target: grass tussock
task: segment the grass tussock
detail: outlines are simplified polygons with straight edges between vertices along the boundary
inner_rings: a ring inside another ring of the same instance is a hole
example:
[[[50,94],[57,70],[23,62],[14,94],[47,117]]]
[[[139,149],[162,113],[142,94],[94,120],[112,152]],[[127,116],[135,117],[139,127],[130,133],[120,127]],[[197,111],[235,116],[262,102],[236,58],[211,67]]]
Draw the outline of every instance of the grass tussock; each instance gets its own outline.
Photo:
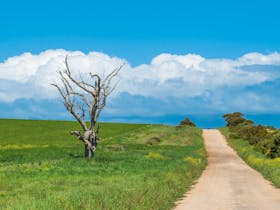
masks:
[[[159,159],[164,159],[164,158],[161,154],[152,152],[150,152],[144,157],[148,158]]]
[[[50,121],[36,121],[0,120],[0,209],[16,209],[27,210],[39,209],[43,210],[56,209],[93,209],[98,210],[123,209],[171,209],[174,205],[174,201],[181,197],[187,189],[200,175],[206,164],[206,157],[201,136],[201,130],[187,127],[177,130],[173,127],[160,125],[136,125],[109,123],[102,124],[101,139],[94,160],[83,159],[83,147],[79,141],[69,135],[69,130],[77,129],[78,125],[74,122]],[[153,144],[147,144],[148,140],[156,137],[161,140]]]

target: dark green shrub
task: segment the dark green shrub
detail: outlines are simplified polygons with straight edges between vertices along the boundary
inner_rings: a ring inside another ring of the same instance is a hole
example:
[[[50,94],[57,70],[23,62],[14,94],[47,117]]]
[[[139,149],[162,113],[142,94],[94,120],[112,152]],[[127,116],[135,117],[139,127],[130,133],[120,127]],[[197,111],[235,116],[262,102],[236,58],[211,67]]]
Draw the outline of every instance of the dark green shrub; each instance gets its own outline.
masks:
[[[195,123],[193,122],[188,118],[187,118],[183,120],[182,120],[179,125],[179,127],[182,126],[187,126],[196,127]]]
[[[245,119],[243,114],[239,112],[235,112],[231,114],[227,114],[223,115],[223,117],[227,123],[226,126],[231,128],[241,125],[253,125],[254,123],[254,121]]]
[[[261,141],[269,137],[269,133],[268,133],[266,128],[264,126],[260,125],[255,126],[245,125],[246,126],[242,126],[238,127],[237,132],[240,138],[247,140],[251,145],[255,145],[257,144]]]
[[[266,155],[266,156],[271,157],[271,149],[274,145],[274,143],[273,139],[264,139],[264,140],[259,142],[256,146],[257,151],[259,151]]]
[[[254,145],[256,150],[261,152],[267,156],[271,158],[280,157],[280,134],[274,127],[270,126],[257,125],[255,126],[253,121],[245,119],[243,114],[239,112],[235,112],[231,114],[226,114],[223,116],[226,122],[226,126],[229,127],[230,133],[229,137],[232,139],[236,139],[239,138],[248,141],[252,145]]]
[[[273,158],[280,157],[280,134],[276,135],[275,134],[273,141],[274,144],[273,145],[271,148],[270,153],[270,157]]]
[[[234,132],[232,132],[229,134],[229,138],[234,139],[240,138],[238,134]]]
[[[238,125],[244,122],[245,120],[242,113],[238,112],[235,112],[231,114],[225,114],[223,117],[227,123],[227,125],[225,126],[229,127],[233,127]]]

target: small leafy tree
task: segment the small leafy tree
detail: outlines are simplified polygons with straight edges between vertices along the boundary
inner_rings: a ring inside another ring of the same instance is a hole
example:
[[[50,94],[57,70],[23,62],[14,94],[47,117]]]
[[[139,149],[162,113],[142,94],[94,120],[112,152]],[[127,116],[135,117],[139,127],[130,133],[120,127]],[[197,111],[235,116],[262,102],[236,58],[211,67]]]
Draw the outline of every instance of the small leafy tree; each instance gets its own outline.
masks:
[[[227,114],[223,115],[223,117],[227,123],[226,126],[229,127],[233,127],[245,122],[245,119],[243,114],[239,112],[235,112],[231,114]]]
[[[239,112],[233,112],[235,113],[227,114],[223,115],[223,117],[225,120],[227,124],[226,125],[226,126],[231,128],[235,127],[239,125],[248,125],[250,126],[254,124],[254,121],[245,119],[243,114]]]
[[[183,120],[182,120],[179,125],[180,126],[187,126],[196,127],[196,124],[193,122],[188,118],[187,118]]]

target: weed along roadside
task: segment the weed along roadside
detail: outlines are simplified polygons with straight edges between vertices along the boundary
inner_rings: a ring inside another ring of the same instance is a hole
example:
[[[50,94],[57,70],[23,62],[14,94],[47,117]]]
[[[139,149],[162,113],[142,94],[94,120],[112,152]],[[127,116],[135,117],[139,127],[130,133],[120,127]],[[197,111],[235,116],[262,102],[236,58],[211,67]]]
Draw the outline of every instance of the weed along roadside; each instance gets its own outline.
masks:
[[[206,165],[206,155],[200,129],[186,126],[178,128],[172,126],[158,125],[145,125],[110,123],[102,123],[99,148],[92,160],[85,159],[82,154],[82,149],[79,142],[73,139],[67,133],[69,129],[78,125],[73,122],[54,121],[0,120],[0,149],[0,203],[1,209],[120,209],[171,209],[178,198],[182,197],[185,192],[201,174]]]

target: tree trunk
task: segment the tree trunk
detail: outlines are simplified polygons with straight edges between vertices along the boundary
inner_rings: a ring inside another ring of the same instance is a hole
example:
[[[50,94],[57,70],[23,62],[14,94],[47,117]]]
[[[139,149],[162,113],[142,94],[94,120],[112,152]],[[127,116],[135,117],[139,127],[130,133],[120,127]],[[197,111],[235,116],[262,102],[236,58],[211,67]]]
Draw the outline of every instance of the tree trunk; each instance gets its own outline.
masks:
[[[94,157],[94,153],[98,143],[97,140],[98,142],[98,137],[97,137],[95,132],[93,131],[95,130],[89,130],[85,132],[83,137],[88,143],[89,141],[91,145],[90,146],[85,144],[85,157],[88,158],[92,158]]]
[[[91,158],[95,157],[94,156],[94,151],[92,149],[88,149],[88,148],[85,144],[85,157],[90,159]]]

